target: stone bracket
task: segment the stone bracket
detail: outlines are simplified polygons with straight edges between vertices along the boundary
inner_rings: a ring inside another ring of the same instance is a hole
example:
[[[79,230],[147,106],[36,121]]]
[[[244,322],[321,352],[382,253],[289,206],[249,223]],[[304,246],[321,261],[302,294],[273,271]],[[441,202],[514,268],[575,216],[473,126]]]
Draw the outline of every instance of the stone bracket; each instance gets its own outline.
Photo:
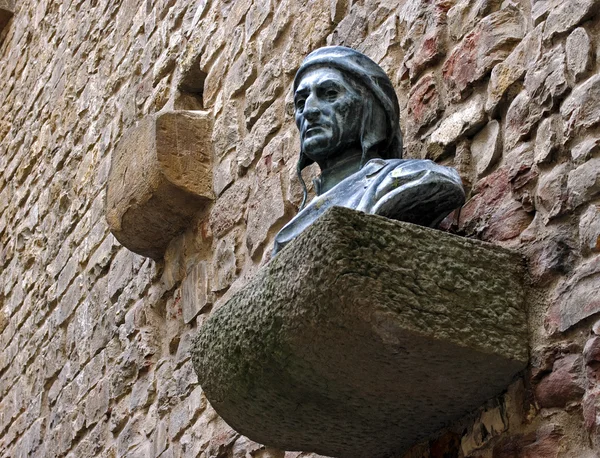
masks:
[[[135,253],[155,259],[162,258],[170,241],[189,226],[194,216],[214,200],[212,188],[212,114],[202,111],[168,111],[147,116],[126,132],[114,151],[108,182],[106,205],[107,221],[111,231],[120,243]]]
[[[193,362],[202,388],[216,411],[237,431],[258,442],[283,449],[313,452],[328,456],[359,457],[395,456],[500,394],[529,363],[523,260],[519,254],[488,244],[335,206],[280,252],[249,284],[213,313],[201,329],[192,349]]]
[[[1,33],[13,16],[15,11],[15,0],[0,0],[0,31]]]

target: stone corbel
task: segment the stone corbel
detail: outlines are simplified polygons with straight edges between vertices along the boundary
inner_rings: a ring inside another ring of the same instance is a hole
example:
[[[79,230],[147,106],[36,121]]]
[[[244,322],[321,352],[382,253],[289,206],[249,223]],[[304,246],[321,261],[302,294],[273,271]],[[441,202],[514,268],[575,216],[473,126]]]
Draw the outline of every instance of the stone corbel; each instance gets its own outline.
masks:
[[[10,20],[13,16],[15,11],[15,0],[0,0],[0,33],[4,29]]]
[[[120,243],[135,253],[158,260],[162,258],[170,241],[189,226],[194,216],[213,200],[212,181],[212,114],[202,111],[168,111],[147,116],[125,133],[113,154],[106,199],[106,218],[111,231]]]
[[[212,314],[200,330],[191,353],[200,384],[215,410],[237,431],[258,442],[286,450],[303,450],[336,457],[394,457],[503,392],[528,363],[528,344],[523,261],[520,255],[496,246],[335,206],[281,251],[254,279]]]

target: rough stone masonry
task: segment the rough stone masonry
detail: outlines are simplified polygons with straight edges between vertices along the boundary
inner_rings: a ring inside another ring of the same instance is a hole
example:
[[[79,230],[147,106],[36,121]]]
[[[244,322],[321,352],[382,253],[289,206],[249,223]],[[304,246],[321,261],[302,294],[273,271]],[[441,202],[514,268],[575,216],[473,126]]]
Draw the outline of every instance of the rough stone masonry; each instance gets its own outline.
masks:
[[[530,277],[529,314],[531,361],[526,373],[503,394],[412,449],[406,457],[522,458],[595,457],[600,450],[600,79],[599,70],[600,0],[185,0],[62,0],[15,0],[0,37],[0,457],[151,457],[290,458],[315,456],[263,447],[234,432],[207,403],[192,369],[188,347],[199,326],[268,261],[274,234],[296,213],[302,192],[294,174],[298,143],[292,116],[291,83],[296,68],[310,51],[328,43],[354,47],[377,61],[391,77],[400,98],[406,157],[427,158],[458,168],[469,193],[465,207],[446,221],[444,230],[515,249],[528,258]],[[170,241],[162,260],[154,261],[129,252],[110,234],[103,210],[111,156],[124,133],[137,122],[163,110],[203,110],[213,115],[213,202],[190,221],[189,227]],[[306,183],[316,171],[307,169]]]

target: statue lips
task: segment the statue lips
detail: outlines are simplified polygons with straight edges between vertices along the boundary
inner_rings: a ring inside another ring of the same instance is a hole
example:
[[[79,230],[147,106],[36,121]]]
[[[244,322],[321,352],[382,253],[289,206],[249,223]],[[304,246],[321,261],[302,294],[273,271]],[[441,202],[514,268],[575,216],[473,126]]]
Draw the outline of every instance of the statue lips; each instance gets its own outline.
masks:
[[[319,136],[323,136],[327,137],[327,136],[331,135],[331,126],[326,122],[317,122],[309,123],[307,122],[303,130],[303,134],[302,136],[303,140],[312,139]]]
[[[323,133],[326,131],[326,127],[322,125],[318,124],[320,125],[313,125],[306,129],[304,136],[305,138],[309,138],[319,134],[319,133]]]

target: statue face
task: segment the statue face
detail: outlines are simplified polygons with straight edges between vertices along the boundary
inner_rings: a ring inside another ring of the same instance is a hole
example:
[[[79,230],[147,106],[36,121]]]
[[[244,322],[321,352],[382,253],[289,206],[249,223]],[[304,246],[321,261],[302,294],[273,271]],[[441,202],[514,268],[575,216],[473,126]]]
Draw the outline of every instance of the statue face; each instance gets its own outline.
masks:
[[[299,131],[304,154],[314,161],[320,164],[326,160],[339,154],[349,147],[360,143],[360,128],[362,116],[362,96],[353,86],[348,77],[336,69],[330,68],[316,68],[306,72],[298,85],[294,98],[295,108],[295,119]]]

